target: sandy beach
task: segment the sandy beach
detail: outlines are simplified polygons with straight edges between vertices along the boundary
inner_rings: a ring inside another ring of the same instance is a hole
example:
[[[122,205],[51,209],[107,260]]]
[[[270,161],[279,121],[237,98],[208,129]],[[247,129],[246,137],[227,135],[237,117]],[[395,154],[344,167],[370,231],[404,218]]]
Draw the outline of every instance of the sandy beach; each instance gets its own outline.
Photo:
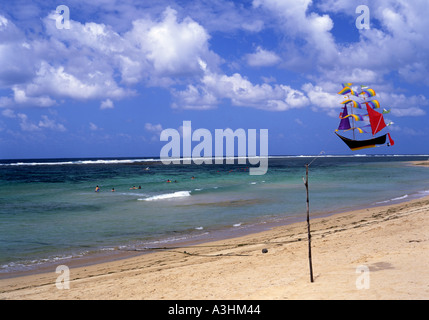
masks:
[[[369,208],[311,220],[314,282],[310,282],[309,274],[308,249],[306,222],[302,222],[274,228],[268,231],[236,238],[182,248],[173,248],[117,261],[70,269],[69,289],[58,289],[56,285],[58,274],[53,271],[47,273],[0,280],[0,299],[172,299],[176,300],[203,299],[217,300],[224,299],[260,299],[265,300],[288,299],[429,299],[429,218],[429,197],[393,205]],[[268,249],[267,253],[262,253],[262,249]]]

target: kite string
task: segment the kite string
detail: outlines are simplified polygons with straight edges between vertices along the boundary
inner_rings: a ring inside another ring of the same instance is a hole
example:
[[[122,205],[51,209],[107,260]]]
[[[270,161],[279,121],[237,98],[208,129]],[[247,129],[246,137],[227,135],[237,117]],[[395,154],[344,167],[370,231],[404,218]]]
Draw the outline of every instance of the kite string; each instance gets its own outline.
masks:
[[[325,154],[325,151],[322,150],[318,155],[314,157],[314,159],[307,165],[309,166],[318,158],[322,155]]]

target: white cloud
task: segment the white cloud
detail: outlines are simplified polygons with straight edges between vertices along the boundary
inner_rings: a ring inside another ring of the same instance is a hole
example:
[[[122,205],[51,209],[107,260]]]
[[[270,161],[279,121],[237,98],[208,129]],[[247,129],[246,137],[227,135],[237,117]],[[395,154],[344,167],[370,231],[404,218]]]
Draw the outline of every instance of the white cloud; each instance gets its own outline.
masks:
[[[248,107],[270,111],[283,111],[294,108],[300,108],[308,105],[308,99],[301,91],[293,89],[286,85],[253,84],[249,80],[237,73],[230,76],[211,72],[207,70],[198,87],[190,85],[183,91],[175,92],[175,95],[178,100],[174,106],[175,107],[198,109],[205,109],[214,108],[219,101],[223,99],[229,99],[232,105]]]
[[[330,32],[333,27],[333,20],[327,15],[320,15],[314,12],[309,12],[310,5],[312,4],[312,0],[295,0],[291,1],[279,0],[254,0],[252,5],[256,8],[261,8],[271,13],[273,17],[277,20],[277,24],[283,33],[289,38],[303,40],[304,44],[300,47],[296,46],[288,46],[288,54],[285,55],[286,63],[289,67],[306,66],[312,61],[322,65],[330,64],[336,60],[338,52],[334,38]]]
[[[297,118],[293,120],[295,121],[294,122],[298,124],[300,126],[304,126],[304,124],[302,120],[298,118]]]
[[[9,109],[6,109],[2,111],[2,115],[8,118],[16,118],[16,116],[13,110]]]
[[[114,104],[113,103],[110,99],[105,99],[107,100],[102,101],[100,107],[100,109],[104,110],[105,109],[112,109],[114,108]]]
[[[312,83],[305,83],[302,88],[304,92],[306,92],[314,111],[321,110],[325,111],[331,116],[337,116],[339,108],[341,101],[341,96],[338,95],[337,92],[327,91],[320,86],[311,84]]]
[[[145,130],[152,133],[153,134],[150,140],[150,141],[155,142],[159,142],[161,132],[163,129],[161,124],[157,124],[145,123]]]
[[[415,0],[412,5],[402,1],[378,0],[371,2],[371,17],[378,23],[372,25],[370,30],[350,30],[359,34],[358,41],[337,44],[333,35],[334,21],[328,14],[345,14],[354,21],[356,17],[355,5],[343,0],[326,0],[316,3],[310,0],[254,0],[251,7],[222,1],[205,4],[201,2],[164,7],[165,3],[160,3],[144,14],[132,14],[130,20],[118,27],[112,21],[118,20],[109,10],[118,9],[121,13],[144,12],[144,8],[129,1],[120,8],[109,2],[102,2],[111,9],[102,12],[106,18],[84,23],[72,19],[69,31],[56,29],[54,11],[42,20],[44,33],[31,35],[17,26],[25,25],[17,21],[16,25],[0,14],[0,87],[11,91],[8,95],[0,97],[0,107],[29,106],[51,107],[59,104],[66,98],[84,100],[101,100],[100,109],[114,108],[113,100],[119,100],[137,93],[133,86],[168,86],[173,97],[172,108],[207,110],[216,108],[221,101],[227,100],[233,105],[272,111],[282,111],[310,105],[331,115],[338,106],[335,83],[352,82],[375,85],[387,92],[385,87],[395,88],[387,76],[393,70],[406,81],[429,85],[429,43],[425,36],[429,27],[427,0]],[[305,70],[306,84],[299,89],[294,89],[290,85],[265,82],[258,85],[246,78],[244,71],[227,74],[220,69],[223,59],[210,49],[211,31],[240,31],[245,33],[258,32],[265,28],[276,28],[281,36],[279,47],[271,50],[264,49],[265,43],[256,47],[255,51],[243,57],[249,66],[278,66],[291,70]],[[402,104],[403,96],[386,94],[383,102],[392,106],[392,116],[424,115],[427,103],[424,96],[404,96],[409,104]]]
[[[184,1],[180,3],[184,12],[191,12],[193,18],[205,27],[210,33],[215,32],[231,33],[239,31],[243,31],[247,33],[253,33],[261,31],[264,27],[264,16],[260,14],[248,5],[238,1],[232,1],[216,0],[214,1]],[[175,2],[175,7],[177,7],[179,3]]]
[[[171,8],[167,8],[164,13],[164,20],[157,24],[149,23],[146,21],[136,21],[134,24],[133,34],[145,53],[148,60],[152,62],[155,70],[160,73],[173,74],[192,71],[199,71],[198,58],[200,55],[207,51],[207,41],[209,37],[204,28],[190,18],[186,18],[180,23],[177,22],[177,12]]]
[[[7,26],[9,22],[4,16],[0,15],[0,31],[4,31],[2,30],[6,29]]]
[[[379,84],[383,83],[383,78],[382,74],[378,73],[374,70],[366,68],[357,67],[353,68],[349,68],[343,66],[339,67],[334,67],[330,69],[325,70],[321,75],[317,81],[323,83],[328,82],[335,82],[337,86],[341,87],[341,83],[348,82],[359,84]]]
[[[386,0],[373,0],[369,5],[371,21],[370,30],[349,30],[355,32],[359,32],[360,36],[359,41],[349,43],[339,48],[339,54],[335,68],[338,72],[364,66],[368,70],[372,70],[377,76],[378,83],[383,83],[385,77],[394,70],[406,81],[412,83],[422,83],[429,86],[429,81],[426,75],[429,69],[429,45],[426,34],[429,29],[429,22],[426,18],[429,14],[429,7],[426,0],[417,0],[410,2]],[[338,0],[327,0],[317,6],[328,12],[347,14],[352,19],[356,19],[355,9],[357,5],[350,1]],[[335,74],[331,73],[331,81]]]
[[[36,105],[34,106],[49,107],[55,105],[56,102],[50,98],[51,97],[45,95],[37,96],[28,96],[26,91],[22,89],[18,86],[14,86],[12,89],[14,93],[14,101],[16,104],[29,106]]]
[[[383,108],[389,109],[391,108],[392,115],[399,117],[410,116],[422,116],[426,114],[426,112],[423,108],[429,105],[429,102],[424,95],[419,95],[407,96],[404,94],[400,94],[389,92],[379,92],[378,95]]]
[[[99,130],[99,127],[95,124],[91,122],[89,124],[89,128],[91,131],[95,131]]]
[[[47,128],[56,131],[62,132],[66,131],[66,129],[63,124],[57,123],[57,122],[53,120],[48,118],[48,116],[44,115],[42,115],[42,120],[40,120],[38,126],[41,128]]]
[[[53,106],[61,99],[67,98],[83,100],[107,98],[101,105],[105,107],[113,106],[112,99],[120,99],[137,93],[128,86],[141,82],[147,86],[169,86],[175,83],[177,77],[192,77],[201,73],[200,58],[204,59],[211,67],[216,68],[220,61],[219,57],[209,49],[208,41],[210,36],[202,26],[189,17],[179,20],[175,10],[167,7],[159,19],[153,19],[149,16],[133,21],[130,30],[122,34],[115,32],[113,27],[100,23],[91,22],[83,23],[71,20],[71,28],[67,30],[57,29],[55,22],[58,14],[53,12],[43,20],[47,37],[35,37],[30,39],[5,18],[1,16],[0,40],[4,40],[0,48],[0,64],[4,66],[0,71],[0,84],[13,91],[13,98],[4,96],[0,98],[0,107],[18,105]]]
[[[417,129],[406,127],[402,127],[395,125],[391,125],[393,126],[389,126],[389,130],[395,132],[410,136],[421,136],[425,135],[424,131]]]
[[[73,21],[73,28],[62,33],[56,29],[50,15],[44,21],[49,39],[37,38],[29,39],[21,32],[16,31],[15,39],[9,39],[0,46],[0,64],[8,66],[0,71],[0,84],[10,88],[13,93],[13,99],[8,97],[1,97],[1,105],[11,106],[18,105],[47,107],[57,104],[56,98],[91,99],[102,97],[107,94],[113,97],[123,97],[130,92],[119,87],[114,80],[110,61],[106,61],[106,56],[102,54],[100,50],[108,50],[101,40],[103,32],[95,23],[83,26],[79,23]],[[114,42],[108,39],[104,41],[114,47]],[[98,51],[94,50],[98,47]]]
[[[264,26],[264,22],[261,20],[255,19],[257,20],[243,22],[241,25],[241,27],[245,30],[253,32],[258,32],[262,30]]]
[[[54,120],[50,119],[48,116],[44,115],[41,116],[41,120],[37,124],[29,120],[28,116],[26,114],[22,113],[15,114],[14,110],[8,109],[2,111],[2,115],[10,119],[18,119],[21,130],[30,132],[39,131],[43,129],[49,129],[55,131],[61,132],[65,132],[67,130],[63,124],[59,123]]]
[[[392,92],[382,90],[383,86],[374,87],[377,96],[373,99],[377,99],[380,103],[382,109],[391,109],[391,114],[397,117],[410,116],[421,116],[426,114],[426,111],[422,108],[429,104],[429,101],[422,95],[416,95],[408,96],[404,94],[399,94]],[[310,83],[306,83],[302,88],[309,99],[314,111],[321,110],[327,112],[327,114],[334,117],[338,116],[340,103],[344,100],[342,96],[337,93],[341,88],[340,84],[320,83],[323,85],[314,85]],[[351,87],[357,91],[361,89],[355,85]]]
[[[85,100],[90,99],[95,99],[106,95],[110,97],[119,98],[124,98],[127,94],[127,90],[120,88],[110,76],[109,74],[103,74],[96,70],[90,73],[75,75],[65,70],[64,66],[54,67],[43,61],[32,84],[26,86],[26,90],[31,94],[41,94],[47,92],[59,97],[66,97],[76,99],[81,99]]]
[[[393,109],[391,110],[392,114],[398,117],[411,116],[422,116],[426,114],[426,113],[423,109],[416,107],[409,107],[411,108],[399,109]]]
[[[278,64],[281,60],[279,56],[273,52],[265,50],[259,46],[258,46],[255,53],[249,54],[247,54],[245,58],[248,64],[248,65],[257,67],[262,66],[272,66]]]
[[[36,68],[34,65],[37,59],[35,59],[34,54],[26,40],[24,32],[18,29],[13,22],[0,15],[0,65],[2,66],[0,69],[0,87],[9,87],[26,81],[31,78],[33,73]]]
[[[145,123],[145,130],[150,131],[148,132],[161,133],[162,129],[162,125],[161,124],[157,124]]]
[[[212,109],[216,108],[219,101],[213,92],[208,91],[204,86],[200,86],[188,85],[186,89],[182,91],[173,90],[172,93],[175,98],[175,102],[172,104],[172,108],[188,109],[192,110],[205,110]]]
[[[20,124],[21,130],[26,131],[32,132],[35,131],[40,131],[41,129],[35,124],[29,121],[27,115],[22,113],[18,113],[17,116],[20,120]]]
[[[141,19],[134,21],[132,29],[123,36],[124,40],[127,44],[127,53],[125,58],[123,53],[121,57],[122,68],[122,72],[129,81],[134,81],[137,79],[143,79],[152,85],[157,85],[168,86],[176,82],[171,76],[191,76],[201,74],[200,60],[202,59],[213,67],[219,65],[220,59],[216,54],[209,50],[209,46],[208,42],[210,37],[206,30],[199,24],[187,16],[181,22],[177,18],[177,11],[167,6],[160,21],[154,21],[150,19]]]

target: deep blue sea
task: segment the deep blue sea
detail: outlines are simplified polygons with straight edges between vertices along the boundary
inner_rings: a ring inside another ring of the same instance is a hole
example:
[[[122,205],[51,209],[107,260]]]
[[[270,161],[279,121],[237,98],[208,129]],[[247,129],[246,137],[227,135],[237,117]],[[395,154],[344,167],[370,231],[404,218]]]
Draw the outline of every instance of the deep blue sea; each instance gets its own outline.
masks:
[[[68,159],[0,160],[0,276],[14,272],[35,269],[47,263],[65,263],[71,259],[120,250],[131,250],[167,246],[182,241],[197,241],[258,230],[273,224],[305,219],[306,211],[306,195],[303,180],[305,173],[305,164],[311,162],[309,179],[311,216],[375,205],[393,203],[429,194],[429,168],[409,165],[407,161],[428,159],[429,155],[409,156],[329,156],[325,155],[317,158],[313,156],[277,156],[269,158],[267,174],[258,176],[249,175],[249,165],[234,164],[226,165],[165,165],[157,159],[132,158],[120,159]],[[101,189],[95,193],[96,185]]]

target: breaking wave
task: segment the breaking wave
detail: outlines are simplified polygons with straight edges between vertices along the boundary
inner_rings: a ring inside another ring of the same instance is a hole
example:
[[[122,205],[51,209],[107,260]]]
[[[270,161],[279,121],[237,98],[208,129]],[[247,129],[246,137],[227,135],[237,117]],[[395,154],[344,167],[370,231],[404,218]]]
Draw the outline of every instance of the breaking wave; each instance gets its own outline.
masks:
[[[148,201],[163,200],[175,198],[186,197],[191,196],[191,192],[189,191],[179,191],[177,192],[164,194],[152,196],[147,198],[140,198],[137,200],[144,201]]]

